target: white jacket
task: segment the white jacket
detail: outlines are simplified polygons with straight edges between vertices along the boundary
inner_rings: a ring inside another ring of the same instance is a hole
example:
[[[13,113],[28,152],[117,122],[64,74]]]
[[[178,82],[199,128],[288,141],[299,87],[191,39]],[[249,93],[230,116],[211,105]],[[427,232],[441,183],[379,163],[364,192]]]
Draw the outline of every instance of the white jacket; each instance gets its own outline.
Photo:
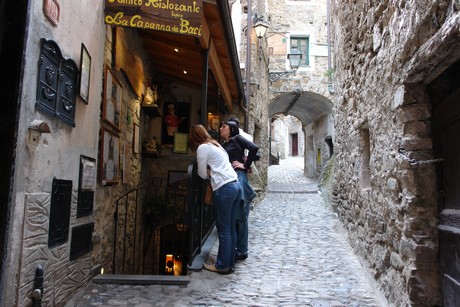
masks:
[[[197,151],[197,159],[198,175],[203,179],[208,179],[207,168],[209,165],[210,169],[210,180],[213,191],[218,189],[227,183],[237,180],[237,175],[231,164],[227,153],[220,145],[216,146],[212,144],[205,143],[198,146]]]

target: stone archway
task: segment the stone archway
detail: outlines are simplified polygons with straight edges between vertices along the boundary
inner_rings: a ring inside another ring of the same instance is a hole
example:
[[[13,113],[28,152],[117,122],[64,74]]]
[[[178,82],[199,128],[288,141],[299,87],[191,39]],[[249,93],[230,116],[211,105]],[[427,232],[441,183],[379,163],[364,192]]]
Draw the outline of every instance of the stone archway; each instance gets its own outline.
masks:
[[[327,98],[317,93],[305,91],[304,92],[296,91],[283,93],[273,99],[270,103],[268,109],[269,118],[273,118],[279,114],[294,116],[300,120],[304,134],[304,173],[309,177],[318,177],[320,169],[323,163],[329,159],[329,145],[325,142],[326,138],[334,140],[332,116],[332,102]]]

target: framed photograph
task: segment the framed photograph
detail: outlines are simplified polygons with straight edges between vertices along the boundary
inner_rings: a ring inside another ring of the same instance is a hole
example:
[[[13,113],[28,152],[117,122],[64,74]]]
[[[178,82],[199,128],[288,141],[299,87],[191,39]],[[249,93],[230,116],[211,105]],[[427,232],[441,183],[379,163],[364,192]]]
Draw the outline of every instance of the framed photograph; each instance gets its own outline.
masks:
[[[130,164],[131,158],[131,147],[129,143],[124,143],[123,150],[123,157],[122,162],[123,164],[122,181],[125,184],[129,184],[129,180],[131,177],[131,162]]]
[[[188,152],[188,135],[187,133],[183,133],[175,132],[174,135],[174,141],[173,152],[176,153],[183,153],[187,154]]]
[[[120,124],[122,101],[122,86],[118,79],[115,76],[115,75],[109,67],[106,67],[105,73],[103,109],[103,120],[107,122],[111,126],[119,131],[120,129]]]
[[[140,138],[139,125],[135,123],[134,124],[133,144],[133,152],[137,154],[140,150]]]
[[[119,137],[111,131],[103,127],[101,130],[101,134],[100,163],[100,180],[102,185],[108,185],[117,184],[119,179],[119,175],[120,143]]]
[[[81,47],[80,70],[79,94],[80,96],[86,104],[88,104],[89,96],[90,79],[91,65],[91,57],[84,44],[82,42]]]

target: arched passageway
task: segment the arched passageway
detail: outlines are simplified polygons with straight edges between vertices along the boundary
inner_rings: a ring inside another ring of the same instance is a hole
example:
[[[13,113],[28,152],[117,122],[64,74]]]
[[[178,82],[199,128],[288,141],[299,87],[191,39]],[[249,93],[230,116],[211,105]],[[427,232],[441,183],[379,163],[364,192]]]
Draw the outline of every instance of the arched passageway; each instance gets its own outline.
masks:
[[[332,116],[332,102],[327,98],[317,93],[305,91],[293,91],[281,94],[273,99],[269,104],[268,115],[271,120],[270,135],[270,160],[276,162],[279,157],[278,147],[289,146],[289,155],[294,156],[300,155],[304,157],[304,173],[309,177],[319,177],[322,165],[330,158],[333,152],[334,130]],[[294,127],[283,129],[278,128],[278,126],[273,124],[279,118],[291,115],[300,120],[302,132],[299,134]],[[299,148],[303,149],[303,152],[298,152]],[[303,139],[298,139],[300,134]]]

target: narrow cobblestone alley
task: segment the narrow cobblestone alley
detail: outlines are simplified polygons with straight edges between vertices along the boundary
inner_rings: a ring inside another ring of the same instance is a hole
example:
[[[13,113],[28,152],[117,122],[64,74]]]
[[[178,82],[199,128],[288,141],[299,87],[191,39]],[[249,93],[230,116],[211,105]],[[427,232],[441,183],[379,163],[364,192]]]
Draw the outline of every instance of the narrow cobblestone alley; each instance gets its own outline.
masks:
[[[95,285],[91,283],[80,295],[75,297],[67,306],[126,306],[135,307],[162,306],[313,306],[317,307],[334,306],[370,306],[385,307],[386,303],[377,292],[348,244],[335,214],[325,206],[317,188],[317,182],[310,180],[303,175],[302,166],[303,158],[287,158],[278,165],[270,166],[268,192],[265,197],[250,214],[250,256],[246,261],[237,263],[234,274],[221,275],[203,270],[199,272],[191,272],[191,282],[186,286]],[[210,253],[213,257],[217,252],[217,241]]]

